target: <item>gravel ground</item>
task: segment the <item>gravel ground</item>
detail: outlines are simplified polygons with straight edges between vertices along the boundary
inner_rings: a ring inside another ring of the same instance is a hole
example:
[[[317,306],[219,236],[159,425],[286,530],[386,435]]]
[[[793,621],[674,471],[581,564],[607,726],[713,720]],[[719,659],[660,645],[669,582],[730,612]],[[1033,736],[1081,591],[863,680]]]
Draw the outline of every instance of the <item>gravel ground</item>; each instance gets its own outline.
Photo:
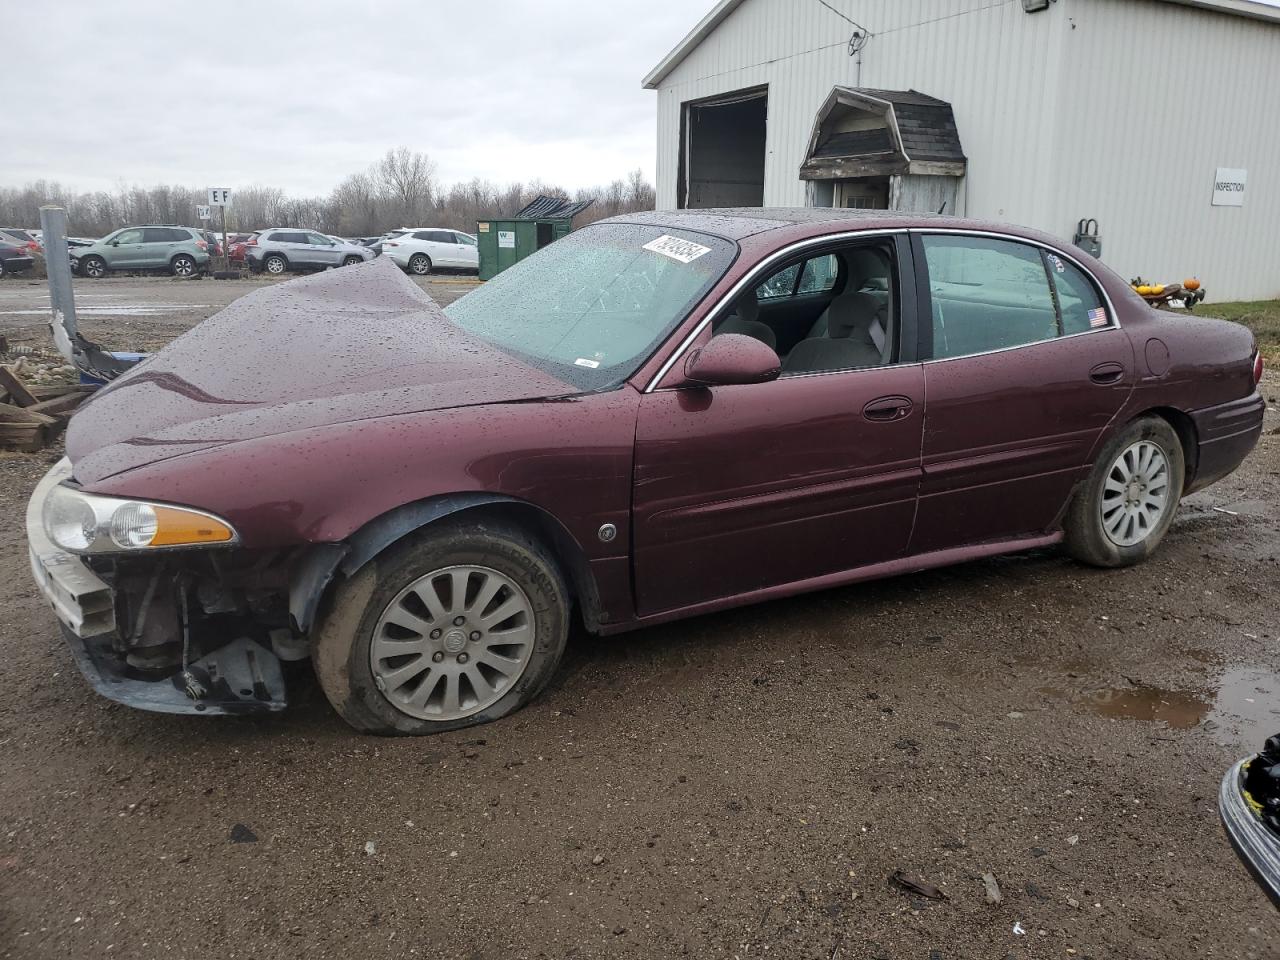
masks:
[[[540,957],[1025,958],[1280,957],[1280,919],[1232,854],[1216,820],[1216,785],[1228,763],[1280,727],[1276,648],[1280,625],[1280,417],[1271,403],[1263,442],[1237,474],[1187,501],[1155,559],[1116,573],[1082,568],[1054,552],[1030,553],[787,600],[605,640],[575,637],[558,679],[537,704],[495,725],[426,739],[394,741],[356,736],[335,717],[305,670],[291,679],[295,707],[275,720],[218,720],[142,714],[95,697],[79,676],[29,578],[21,518],[37,477],[61,454],[0,456],[0,819],[0,957]],[[258,282],[110,280],[76,286],[108,308],[84,320],[85,332],[115,348],[157,346]],[[17,314],[42,291],[13,281],[0,285],[0,332],[15,342],[42,342],[43,317]],[[946,898],[932,901],[889,884],[895,870],[935,885]],[[427,286],[442,301],[469,288],[453,280]],[[1003,902],[987,903],[981,875],[996,876]],[[147,314],[109,309],[175,304]]]

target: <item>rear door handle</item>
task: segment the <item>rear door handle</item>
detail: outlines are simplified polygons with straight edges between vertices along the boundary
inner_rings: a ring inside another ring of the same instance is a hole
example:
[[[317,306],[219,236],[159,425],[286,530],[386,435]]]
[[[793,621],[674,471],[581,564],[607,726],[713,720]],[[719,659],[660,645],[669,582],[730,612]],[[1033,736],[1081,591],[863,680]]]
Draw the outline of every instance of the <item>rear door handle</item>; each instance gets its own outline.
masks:
[[[909,415],[913,407],[912,401],[908,398],[900,396],[891,396],[878,398],[867,403],[863,409],[863,415],[865,419],[878,422],[887,422],[904,418]]]
[[[1089,375],[1092,382],[1102,385],[1113,384],[1121,380],[1125,372],[1123,365],[1117,362],[1104,362],[1093,367]]]

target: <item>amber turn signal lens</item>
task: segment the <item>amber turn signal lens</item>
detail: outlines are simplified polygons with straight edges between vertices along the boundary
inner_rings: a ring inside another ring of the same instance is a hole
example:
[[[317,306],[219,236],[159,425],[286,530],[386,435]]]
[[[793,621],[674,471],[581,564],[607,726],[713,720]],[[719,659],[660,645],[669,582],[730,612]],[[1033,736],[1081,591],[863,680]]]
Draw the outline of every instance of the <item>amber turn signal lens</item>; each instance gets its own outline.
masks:
[[[172,546],[229,542],[235,538],[231,528],[210,516],[171,507],[155,506],[156,531],[148,546]]]

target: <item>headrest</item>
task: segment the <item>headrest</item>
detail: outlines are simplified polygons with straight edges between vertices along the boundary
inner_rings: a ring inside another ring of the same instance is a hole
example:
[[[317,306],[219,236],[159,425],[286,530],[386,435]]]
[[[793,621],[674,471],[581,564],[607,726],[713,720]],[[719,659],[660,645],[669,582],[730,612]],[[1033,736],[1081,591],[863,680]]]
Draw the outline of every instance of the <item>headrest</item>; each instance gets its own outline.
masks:
[[[867,247],[850,250],[843,254],[849,275],[850,285],[848,289],[857,290],[870,278],[888,278],[890,271],[888,261],[884,253],[879,249]]]
[[[738,298],[735,307],[737,315],[743,322],[756,322],[759,317],[759,303],[754,289],[749,289]]]
[[[871,294],[856,292],[841,295],[831,302],[828,312],[828,338],[839,339],[860,336],[865,339],[881,305],[880,301]]]

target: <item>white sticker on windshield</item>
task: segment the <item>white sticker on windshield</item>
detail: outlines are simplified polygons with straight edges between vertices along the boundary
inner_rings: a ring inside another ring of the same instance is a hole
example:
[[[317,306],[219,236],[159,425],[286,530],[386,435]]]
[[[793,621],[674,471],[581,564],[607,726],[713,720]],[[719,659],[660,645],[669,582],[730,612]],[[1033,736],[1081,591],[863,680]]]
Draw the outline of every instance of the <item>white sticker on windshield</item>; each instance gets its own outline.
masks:
[[[644,249],[652,251],[686,264],[691,262],[711,251],[712,249],[690,241],[668,235],[664,235],[644,245]]]
[[[592,369],[596,369],[600,367],[600,362],[596,360],[582,358],[578,358],[574,361],[576,365]]]

